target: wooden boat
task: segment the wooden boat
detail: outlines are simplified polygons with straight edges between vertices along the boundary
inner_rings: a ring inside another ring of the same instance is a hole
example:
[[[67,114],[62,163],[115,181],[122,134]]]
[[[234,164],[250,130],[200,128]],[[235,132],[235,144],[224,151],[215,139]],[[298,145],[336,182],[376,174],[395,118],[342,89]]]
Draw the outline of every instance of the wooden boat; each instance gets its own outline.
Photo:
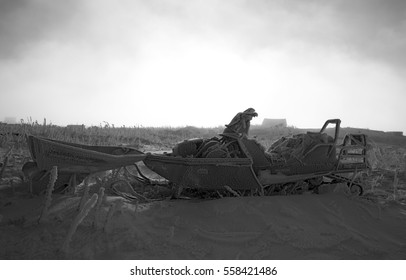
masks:
[[[28,135],[27,140],[32,159],[36,162],[37,166],[40,170],[50,170],[53,166],[57,166],[60,172],[73,173],[91,173],[109,170],[132,164],[144,160],[147,155],[142,152],[132,148],[116,146],[94,146],[71,143],[36,136]]]

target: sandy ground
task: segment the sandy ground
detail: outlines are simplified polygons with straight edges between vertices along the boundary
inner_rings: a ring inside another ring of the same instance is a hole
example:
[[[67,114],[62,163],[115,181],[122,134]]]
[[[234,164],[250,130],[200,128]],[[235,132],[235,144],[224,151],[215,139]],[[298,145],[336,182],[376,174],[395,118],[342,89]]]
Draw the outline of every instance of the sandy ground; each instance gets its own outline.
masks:
[[[406,259],[406,206],[404,194],[402,199],[388,196],[380,196],[379,192],[361,197],[349,196],[336,186],[322,187],[320,194],[258,197],[228,197],[220,199],[165,199],[169,194],[162,196],[161,200],[145,203],[128,202],[121,197],[105,195],[100,208],[94,207],[73,232],[70,242],[65,243],[78,212],[81,196],[53,194],[47,220],[38,223],[45,200],[45,196],[29,196],[27,184],[22,176],[21,165],[29,159],[28,151],[17,151],[10,159],[0,182],[0,259],[198,259],[352,259]]]
[[[78,227],[72,238],[67,250],[61,250],[73,221],[77,214],[80,197],[58,195],[54,196],[48,220],[38,224],[38,220],[44,203],[44,196],[31,197],[22,193],[16,193],[1,197],[0,206],[1,220],[0,259],[406,259],[406,204],[389,200],[384,203],[372,202],[363,198],[349,197],[342,193],[328,193],[319,195],[302,195],[259,197],[239,197],[210,200],[184,199],[158,201],[142,204],[119,202],[122,198],[107,196],[98,212],[94,208]],[[108,213],[113,204],[116,208],[111,219],[107,219]]]

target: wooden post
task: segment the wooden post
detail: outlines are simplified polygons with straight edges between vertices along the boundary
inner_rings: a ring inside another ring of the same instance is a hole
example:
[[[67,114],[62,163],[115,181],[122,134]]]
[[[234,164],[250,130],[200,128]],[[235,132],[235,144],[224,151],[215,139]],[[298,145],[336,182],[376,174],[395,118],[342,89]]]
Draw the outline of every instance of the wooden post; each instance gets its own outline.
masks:
[[[76,173],[73,173],[70,178],[69,183],[69,193],[72,194],[75,192],[77,186],[77,182],[76,177],[77,179]]]
[[[89,187],[90,189],[89,181],[90,175],[88,175],[84,180],[84,188],[82,197],[80,201],[80,203],[78,209],[79,212],[82,211],[83,208],[88,199],[89,193]]]
[[[13,147],[10,147],[8,151],[6,152],[5,157],[3,161],[3,165],[0,171],[0,180],[2,177],[8,162],[8,158],[10,154]]]
[[[397,198],[397,194],[398,178],[398,170],[396,170],[394,176],[394,180],[393,184],[394,194],[393,192],[394,200],[398,199]]]
[[[57,166],[53,166],[49,174],[49,182],[47,186],[45,197],[45,199],[44,206],[39,219],[37,223],[41,223],[44,221],[48,218],[48,211],[52,201],[52,194],[56,180],[57,180],[58,172]]]

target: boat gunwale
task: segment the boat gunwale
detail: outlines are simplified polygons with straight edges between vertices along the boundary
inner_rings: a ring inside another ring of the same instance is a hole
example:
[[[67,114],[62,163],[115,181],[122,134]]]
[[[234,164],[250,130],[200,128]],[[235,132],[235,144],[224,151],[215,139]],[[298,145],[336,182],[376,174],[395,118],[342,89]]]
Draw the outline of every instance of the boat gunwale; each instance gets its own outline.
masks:
[[[27,141],[32,158],[37,164],[40,169],[47,169],[56,164],[60,169],[60,171],[72,172],[77,173],[83,171],[89,173],[113,169],[119,166],[125,166],[143,160],[147,157],[147,154],[135,149],[130,149],[136,153],[117,155],[115,155],[107,151],[93,150],[90,146],[79,144],[72,144],[67,142],[40,137],[31,135],[27,135]],[[116,148],[118,149],[126,147],[114,146],[94,146],[102,149],[107,148],[112,151]],[[98,163],[84,163],[76,160],[78,159],[90,159],[93,161],[98,161]],[[58,154],[66,155],[68,157],[66,158],[58,156]],[[80,145],[79,147],[74,145]]]
[[[35,141],[40,142],[44,142],[51,146],[71,149],[81,153],[86,153],[105,157],[109,157],[113,159],[130,158],[136,156],[140,156],[142,155],[146,157],[148,155],[136,149],[119,146],[93,146],[81,144],[72,143],[36,136],[30,135],[28,136],[29,142],[29,146],[30,150],[33,149],[33,158],[36,158],[35,152]],[[100,149],[106,148],[111,149],[115,148],[119,149],[124,148],[137,152],[132,154],[115,155],[111,153],[95,150],[91,148],[102,148]]]
[[[168,155],[148,154],[144,161],[150,161],[167,163],[187,165],[213,165],[218,166],[222,165],[231,166],[251,166],[253,161],[249,158],[191,158],[177,157]]]

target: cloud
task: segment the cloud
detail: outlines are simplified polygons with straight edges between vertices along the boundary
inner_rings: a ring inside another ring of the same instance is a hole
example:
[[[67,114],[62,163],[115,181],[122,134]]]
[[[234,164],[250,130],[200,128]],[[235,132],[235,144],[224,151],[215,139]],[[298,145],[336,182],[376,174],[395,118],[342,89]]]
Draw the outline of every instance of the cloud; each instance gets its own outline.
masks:
[[[47,42],[57,42],[65,44],[78,44],[81,48],[106,49],[114,49],[129,54],[161,44],[179,46],[183,41],[208,42],[239,50],[248,55],[253,52],[264,49],[283,49],[289,51],[297,49],[304,49],[309,52],[332,52],[339,51],[364,62],[374,62],[398,69],[406,69],[406,36],[406,2],[402,0],[334,0],[330,1],[318,0],[301,1],[295,0],[257,0],[253,1],[237,0],[229,1],[203,0],[185,1],[173,0],[127,1],[92,1],[3,0],[0,4],[0,58],[12,58],[22,56],[27,51]]]
[[[330,8],[333,16],[332,19],[335,24],[340,27],[338,44],[343,47],[347,47],[347,50],[366,60],[378,61],[399,69],[405,70],[406,66],[406,58],[404,54],[406,51],[406,21],[406,2],[402,0],[376,0],[342,1],[332,1]]]
[[[63,40],[65,35],[65,28],[74,17],[77,11],[77,1],[63,1],[31,0],[2,0],[0,3],[0,42],[0,59],[11,59],[20,58],[28,50],[35,47],[38,43],[49,40]]]
[[[382,63],[389,67],[406,70],[406,36],[406,2],[402,0],[361,0],[357,1],[345,0],[339,0],[325,1],[321,0],[299,1],[292,0],[288,1],[270,1],[260,0],[258,1],[246,1],[244,10],[256,19],[256,25],[251,25],[245,34],[241,34],[254,47],[271,48],[277,46],[285,48],[293,45],[297,47],[304,47],[320,52],[329,51],[334,52],[338,51],[344,53],[353,59],[357,59],[363,62],[373,62]]]
[[[358,105],[367,100],[379,107],[387,97],[397,101],[384,110],[397,114],[404,111],[398,108],[406,86],[399,70],[405,71],[405,10],[403,1],[360,0],[356,1],[290,0],[122,0],[87,0],[57,1],[35,0],[4,0],[0,4],[0,93],[8,96],[9,104],[3,113],[12,114],[17,107],[23,116],[45,116],[61,123],[84,120],[94,123],[103,120],[115,123],[137,123],[145,125],[178,125],[189,124],[216,125],[228,122],[236,111],[245,109],[247,103],[261,112],[261,117],[286,117],[297,125],[310,126],[310,122],[317,124],[325,117],[348,115],[348,119],[365,120],[373,110]],[[314,101],[319,104],[319,113],[303,115],[304,108],[314,106]],[[60,104],[75,109],[75,114],[64,114],[59,110]],[[172,108],[182,106],[182,112],[173,112]],[[202,119],[208,110],[216,112]],[[363,113],[353,113],[361,107]],[[330,106],[331,99],[338,105]],[[17,106],[21,100],[25,100],[23,105]],[[394,117],[395,121],[405,117]]]

